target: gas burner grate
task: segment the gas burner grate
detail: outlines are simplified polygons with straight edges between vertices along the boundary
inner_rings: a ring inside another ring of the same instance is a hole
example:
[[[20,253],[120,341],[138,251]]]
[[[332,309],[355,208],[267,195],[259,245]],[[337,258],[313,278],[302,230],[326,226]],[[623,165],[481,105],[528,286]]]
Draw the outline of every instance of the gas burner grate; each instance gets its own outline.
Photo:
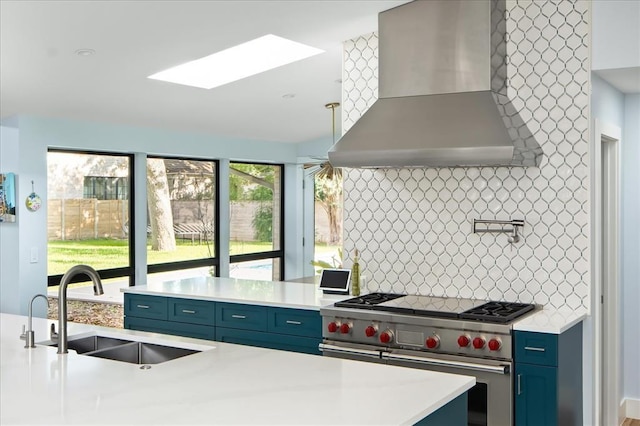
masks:
[[[517,318],[534,309],[535,305],[531,304],[527,304],[507,302],[487,302],[487,303],[459,314],[459,319],[466,319],[490,322],[507,323]]]
[[[339,307],[343,307],[365,309],[372,309],[376,305],[388,301],[393,300],[400,297],[405,296],[404,294],[382,293],[371,293],[366,295],[360,296],[345,300],[334,303],[334,306]]]

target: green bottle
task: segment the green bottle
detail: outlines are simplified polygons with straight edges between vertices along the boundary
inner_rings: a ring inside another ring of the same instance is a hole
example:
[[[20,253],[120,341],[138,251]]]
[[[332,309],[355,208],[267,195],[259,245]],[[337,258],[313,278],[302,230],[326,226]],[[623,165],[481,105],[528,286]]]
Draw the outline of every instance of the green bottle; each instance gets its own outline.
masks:
[[[351,287],[353,296],[360,296],[360,275],[358,259],[358,249],[355,250],[355,255],[352,267],[351,280]]]

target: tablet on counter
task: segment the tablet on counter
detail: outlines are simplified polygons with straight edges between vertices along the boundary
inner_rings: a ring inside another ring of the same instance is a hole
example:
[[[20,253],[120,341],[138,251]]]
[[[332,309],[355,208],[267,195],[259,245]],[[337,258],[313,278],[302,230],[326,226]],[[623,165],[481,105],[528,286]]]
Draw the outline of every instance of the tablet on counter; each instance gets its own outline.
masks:
[[[351,277],[351,269],[339,269],[327,268],[322,271],[319,287],[326,294],[341,294],[348,295]]]

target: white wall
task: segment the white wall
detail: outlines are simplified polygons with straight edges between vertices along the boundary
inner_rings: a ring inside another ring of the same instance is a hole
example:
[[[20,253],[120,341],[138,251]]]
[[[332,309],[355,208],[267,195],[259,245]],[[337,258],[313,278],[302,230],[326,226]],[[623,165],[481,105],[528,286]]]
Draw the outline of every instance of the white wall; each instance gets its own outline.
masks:
[[[640,1],[634,0],[594,0],[593,5],[593,30],[592,69],[599,70],[636,67],[640,67]]]
[[[621,228],[622,234],[622,287],[621,298],[623,306],[622,318],[623,372],[623,398],[635,399],[640,402],[640,270],[640,228],[637,223],[640,216],[640,94],[627,95],[624,98],[624,121],[622,147],[622,224]]]
[[[19,211],[16,225],[0,225],[0,236],[2,240],[0,256],[0,287],[2,297],[1,312],[26,314],[28,302],[35,293],[46,293],[47,279],[46,255],[47,251],[47,151],[48,147],[112,152],[183,156],[201,158],[285,163],[285,185],[290,192],[285,195],[285,211],[296,212],[296,206],[302,205],[302,191],[290,189],[301,185],[302,180],[294,167],[288,165],[297,163],[297,144],[231,139],[201,134],[66,120],[24,116],[18,119],[18,129],[2,127],[0,169],[17,173],[17,200],[24,200],[31,191],[31,179],[43,201],[43,207],[35,213],[29,212],[18,203]],[[299,247],[292,243],[290,247],[286,247],[287,269],[294,273],[301,269],[298,265],[302,261]],[[301,233],[300,225],[296,224],[290,236],[285,235],[289,242],[298,238]],[[34,314],[43,318],[46,314],[46,308],[39,303],[34,306]],[[38,250],[40,261],[35,264],[29,263],[31,248]],[[146,265],[139,265],[135,274],[138,279],[145,276]],[[221,259],[223,272],[226,263]],[[221,237],[229,234],[221,230]],[[229,192],[221,191],[221,197]],[[136,253],[140,254],[142,249],[137,248]]]
[[[592,92],[591,101],[592,119],[597,119],[602,122],[610,123],[622,129],[624,125],[624,94],[619,91],[603,79],[596,74],[592,72]]]
[[[5,222],[0,224],[0,312],[18,313],[20,304],[20,292],[15,290],[19,285],[19,269],[14,266],[18,264],[19,227],[22,213],[26,210],[21,203],[17,203],[16,209],[17,215],[17,222],[11,223]],[[0,126],[0,173],[18,173],[19,149],[17,128]],[[19,180],[19,175],[15,178]]]
[[[637,223],[640,213],[640,139],[640,94],[625,95],[593,73],[592,78],[592,115],[594,119],[611,124],[622,129],[621,156],[622,160],[621,195],[622,222],[621,227],[621,279],[620,288],[622,336],[622,349],[621,360],[622,370],[621,397],[640,400],[640,332],[638,326],[640,322],[640,280],[640,228]],[[589,321],[588,327],[596,326]]]

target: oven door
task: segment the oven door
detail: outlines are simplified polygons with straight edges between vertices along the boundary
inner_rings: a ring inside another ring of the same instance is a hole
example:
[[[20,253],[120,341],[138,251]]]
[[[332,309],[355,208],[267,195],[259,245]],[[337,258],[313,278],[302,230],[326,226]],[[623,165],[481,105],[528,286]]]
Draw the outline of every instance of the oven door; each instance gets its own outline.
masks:
[[[387,364],[434,371],[472,376],[476,377],[476,384],[469,392],[468,403],[469,407],[468,414],[469,426],[511,426],[513,422],[512,370],[513,366],[510,362],[449,355],[428,353],[420,351],[395,349],[388,352],[382,352],[382,358],[387,360]]]

